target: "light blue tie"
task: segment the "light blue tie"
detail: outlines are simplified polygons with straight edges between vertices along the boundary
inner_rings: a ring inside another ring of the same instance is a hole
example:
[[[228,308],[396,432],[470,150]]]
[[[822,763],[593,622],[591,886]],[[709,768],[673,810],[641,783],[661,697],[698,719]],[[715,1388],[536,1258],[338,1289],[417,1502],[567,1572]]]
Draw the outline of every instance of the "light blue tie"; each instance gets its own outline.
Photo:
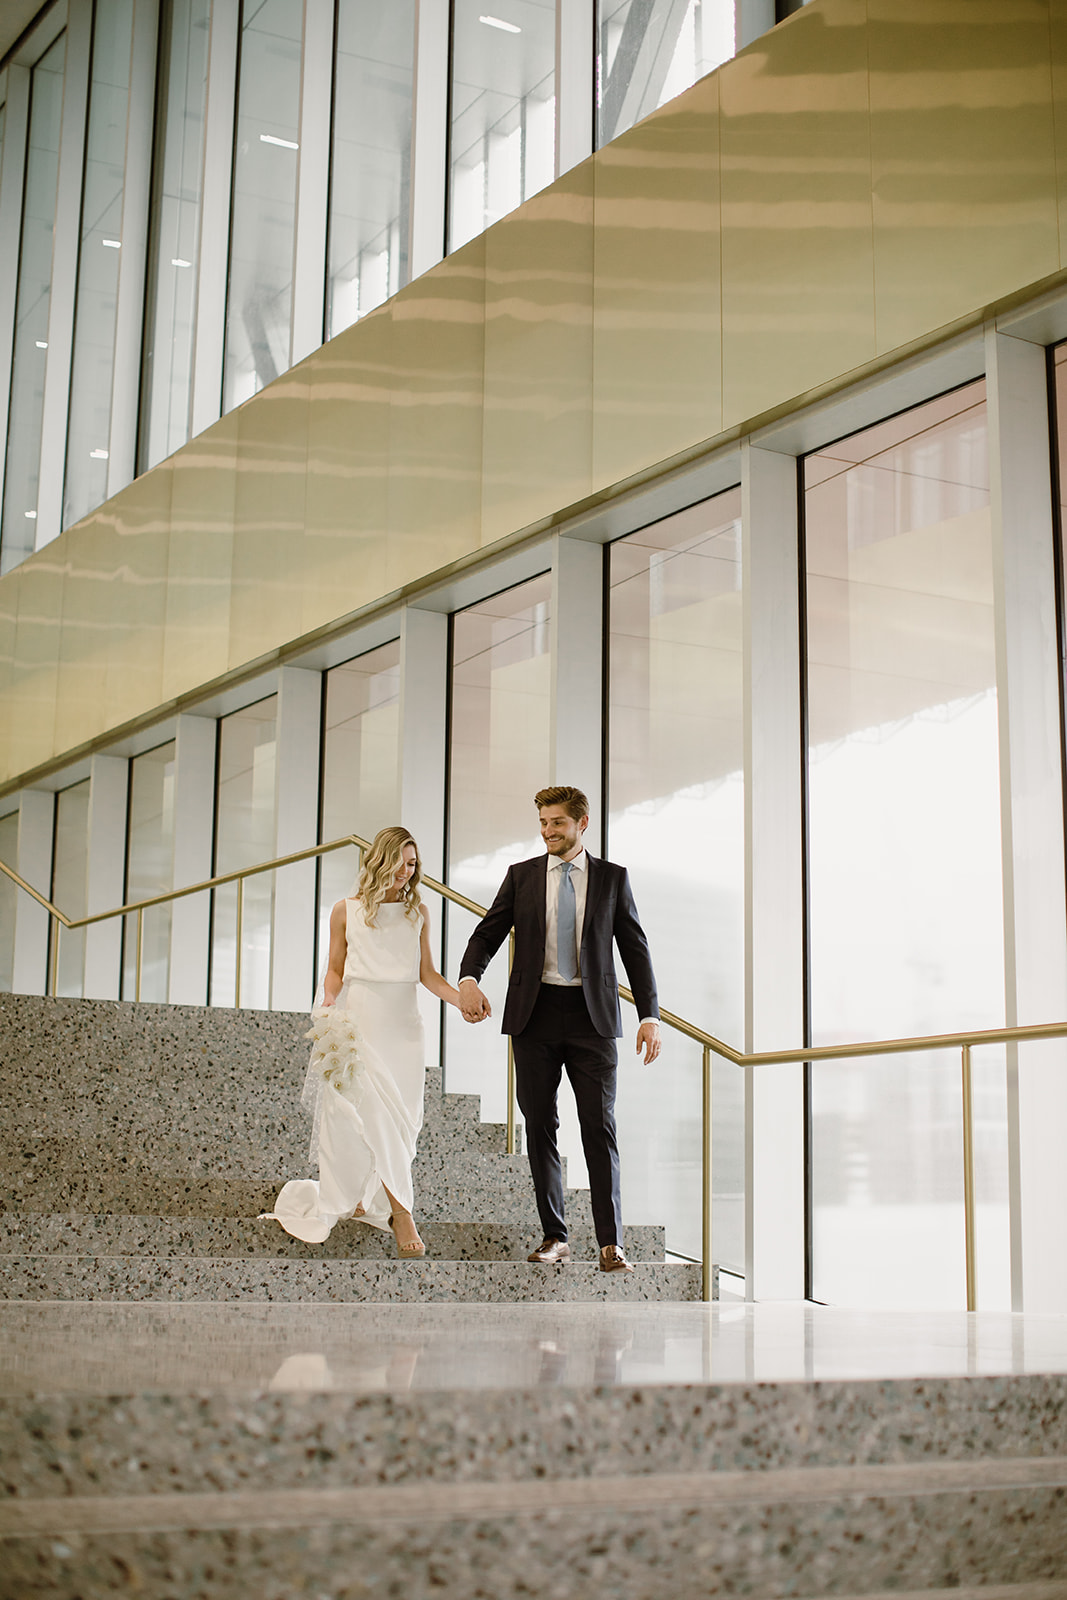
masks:
[[[564,861],[561,865],[562,880],[559,889],[557,916],[557,969],[561,978],[569,981],[577,977],[578,971],[576,944],[576,902],[574,885],[571,876],[571,863]]]

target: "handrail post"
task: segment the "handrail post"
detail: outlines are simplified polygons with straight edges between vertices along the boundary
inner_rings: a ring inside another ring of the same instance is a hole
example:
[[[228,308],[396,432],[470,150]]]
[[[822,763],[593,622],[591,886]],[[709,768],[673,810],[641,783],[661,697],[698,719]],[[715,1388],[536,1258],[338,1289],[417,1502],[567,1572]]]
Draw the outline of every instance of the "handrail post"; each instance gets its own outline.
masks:
[[[243,877],[237,879],[237,897],[235,927],[235,975],[234,1008],[240,1009],[242,948],[243,932],[243,894],[245,881]]]
[[[705,1303],[713,1299],[712,1225],[712,1050],[706,1044],[703,1048],[702,1072],[702,1298]]]
[[[977,1251],[976,1226],[972,1066],[970,1044],[964,1044],[962,1049],[963,1165],[967,1312],[977,1311]]]
[[[512,1037],[509,1033],[507,1037],[507,1108],[506,1131],[506,1153],[510,1156],[516,1154],[515,1078],[515,1063]],[[509,936],[509,977],[513,963],[515,952],[515,939],[513,930]]]
[[[139,1002],[141,997],[143,947],[143,908],[139,908],[137,912],[136,931],[135,993],[135,1001]]]
[[[58,979],[59,935],[60,925],[58,918],[50,914],[50,952],[48,994],[52,998],[56,998]]]

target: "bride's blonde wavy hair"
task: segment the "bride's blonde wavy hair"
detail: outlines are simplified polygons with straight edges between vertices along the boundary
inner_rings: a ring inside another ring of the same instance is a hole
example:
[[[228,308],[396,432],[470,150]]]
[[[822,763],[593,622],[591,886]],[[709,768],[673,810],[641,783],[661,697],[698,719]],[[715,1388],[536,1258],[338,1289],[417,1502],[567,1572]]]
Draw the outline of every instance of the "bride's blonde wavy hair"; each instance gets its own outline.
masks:
[[[421,879],[421,859],[417,844],[405,827],[395,825],[382,829],[376,834],[366,855],[355,888],[355,895],[363,906],[364,918],[368,926],[376,926],[377,911],[391,887],[395,876],[402,863],[405,846],[412,845],[416,854],[415,869],[400,894],[400,903],[404,905],[406,916],[417,922],[420,916],[421,898],[418,886]]]

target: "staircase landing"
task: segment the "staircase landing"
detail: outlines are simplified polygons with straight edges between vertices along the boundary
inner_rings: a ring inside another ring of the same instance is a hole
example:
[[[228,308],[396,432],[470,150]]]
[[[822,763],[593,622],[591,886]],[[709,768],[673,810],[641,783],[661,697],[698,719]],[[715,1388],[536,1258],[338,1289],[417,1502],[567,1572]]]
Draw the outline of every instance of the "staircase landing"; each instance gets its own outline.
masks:
[[[1067,1600],[1067,1319],[847,1313],[811,1306],[591,1305],[47,1305],[7,1303],[0,1366],[0,1559],[0,1600],[96,1600],[133,1593],[183,1600],[362,1600],[392,1594],[408,1600],[669,1599],[747,1595],[766,1600],[934,1600]]]

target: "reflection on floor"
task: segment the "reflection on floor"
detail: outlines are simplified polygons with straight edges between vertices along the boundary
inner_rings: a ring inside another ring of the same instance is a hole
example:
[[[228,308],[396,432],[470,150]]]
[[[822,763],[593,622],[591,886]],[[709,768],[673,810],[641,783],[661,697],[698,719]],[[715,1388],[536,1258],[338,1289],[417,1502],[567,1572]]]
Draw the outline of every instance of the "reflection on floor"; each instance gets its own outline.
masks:
[[[775,1382],[1067,1373],[1067,1318],[1001,1314],[859,1312],[808,1304],[704,1305],[687,1303],[447,1305],[21,1302],[0,1306],[0,1395],[42,1392],[112,1393],[210,1387],[213,1391],[328,1390],[361,1393],[419,1390]]]

